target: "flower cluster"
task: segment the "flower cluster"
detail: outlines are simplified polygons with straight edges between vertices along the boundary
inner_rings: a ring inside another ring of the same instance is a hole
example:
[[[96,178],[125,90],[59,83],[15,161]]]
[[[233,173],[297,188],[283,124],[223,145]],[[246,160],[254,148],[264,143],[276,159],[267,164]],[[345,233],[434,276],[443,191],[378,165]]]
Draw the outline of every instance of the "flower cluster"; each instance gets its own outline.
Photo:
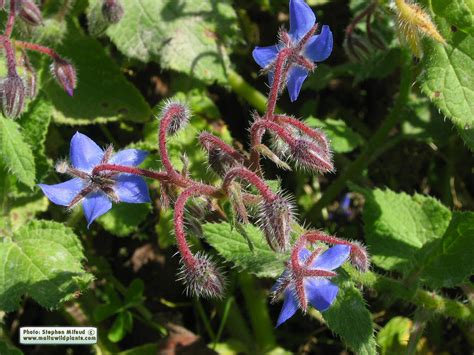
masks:
[[[337,295],[337,286],[327,279],[336,275],[334,270],[348,259],[361,270],[367,270],[369,264],[366,250],[361,245],[317,232],[306,232],[292,245],[292,236],[297,222],[291,197],[281,191],[273,191],[264,178],[260,163],[261,154],[283,167],[290,168],[286,162],[293,162],[299,167],[323,173],[334,170],[329,142],[322,131],[311,128],[296,118],[286,115],[275,114],[276,103],[284,87],[288,88],[292,102],[297,99],[303,82],[309,73],[315,69],[315,63],[326,59],[332,51],[332,34],[328,26],[323,26],[319,34],[314,13],[303,0],[290,0],[290,32],[280,31],[280,44],[269,47],[257,47],[253,52],[254,58],[268,76],[271,85],[266,112],[261,116],[255,114],[250,130],[251,149],[249,158],[210,133],[204,132],[199,137],[199,142],[207,153],[209,165],[222,179],[222,184],[215,186],[193,180],[186,166],[180,171],[175,169],[170,159],[167,147],[167,140],[185,127],[189,121],[190,112],[184,104],[172,101],[165,103],[159,118],[158,144],[163,170],[159,172],[136,167],[147,157],[145,152],[128,148],[115,154],[111,146],[103,150],[83,134],[76,133],[71,142],[70,162],[57,163],[56,171],[72,176],[71,180],[55,185],[39,185],[47,197],[54,203],[72,208],[81,203],[89,226],[94,220],[108,211],[114,202],[142,203],[151,201],[143,177],[160,181],[163,206],[174,205],[174,229],[181,265],[179,276],[190,294],[207,297],[222,297],[225,286],[225,280],[218,265],[202,252],[193,252],[188,243],[184,226],[186,204],[193,198],[209,202],[214,199],[229,199],[237,217],[237,223],[257,223],[270,247],[275,252],[291,252],[292,256],[285,271],[273,289],[274,296],[284,293],[285,301],[278,325],[293,315],[298,307],[306,311],[308,302],[321,311],[329,307]],[[311,253],[304,245],[318,242],[335,246],[322,253],[320,246]],[[262,140],[268,131],[271,144],[267,146]]]
[[[0,35],[0,41],[2,45],[6,59],[7,72],[7,76],[0,79],[0,91],[2,111],[5,116],[15,118],[21,115],[23,111],[26,99],[32,99],[36,96],[37,90],[37,76],[36,72],[30,63],[29,59],[25,50],[29,50],[39,52],[47,55],[53,59],[51,70],[52,74],[67,93],[72,97],[76,84],[76,72],[74,66],[67,60],[63,58],[52,49],[32,43],[15,40],[11,38],[16,18],[20,19],[31,26],[39,26],[43,24],[43,19],[40,10],[33,0],[10,0],[9,4],[7,24],[4,33]],[[19,58],[17,58],[17,50],[20,50],[19,54]],[[5,7],[3,1],[1,8]]]

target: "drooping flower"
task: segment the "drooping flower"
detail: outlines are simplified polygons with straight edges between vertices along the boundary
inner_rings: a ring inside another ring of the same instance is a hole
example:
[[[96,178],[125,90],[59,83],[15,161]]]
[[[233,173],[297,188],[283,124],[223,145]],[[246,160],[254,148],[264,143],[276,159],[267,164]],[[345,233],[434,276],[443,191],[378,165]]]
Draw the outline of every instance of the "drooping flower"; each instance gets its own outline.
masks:
[[[320,34],[307,36],[311,31],[313,34],[316,29],[316,16],[304,0],[290,0],[289,6],[290,18],[290,29],[288,33],[283,31],[280,34],[280,43],[272,46],[262,47],[256,47],[252,54],[254,59],[268,75],[270,84],[273,82],[275,65],[278,55],[282,50],[287,49],[287,59],[285,62],[288,71],[286,77],[287,86],[291,101],[296,101],[303,83],[310,71],[314,69],[314,63],[326,60],[332,52],[333,44],[333,37],[330,28],[326,25],[322,26]]]
[[[319,254],[320,249],[312,253],[306,248],[301,249],[298,254],[298,270],[293,267],[290,261],[287,268],[272,287],[273,299],[282,294],[284,295],[284,303],[277,322],[277,327],[293,316],[299,308],[306,312],[308,302],[315,308],[322,312],[328,309],[335,300],[339,290],[337,285],[328,280],[328,278],[336,275],[333,271],[342,265],[349,257],[351,248],[347,245],[336,245]]]
[[[54,185],[38,184],[45,194],[53,203],[71,208],[82,202],[83,210],[89,226],[96,219],[111,209],[112,202],[143,203],[150,202],[147,184],[142,177],[130,174],[111,171],[101,171],[93,174],[93,169],[102,164],[111,164],[129,167],[134,167],[142,163],[148,153],[144,151],[133,149],[122,150],[114,154],[112,146],[103,151],[93,140],[78,131],[72,138],[70,146],[70,155],[71,165],[67,162],[61,162],[55,167],[58,172],[70,175],[73,179]]]

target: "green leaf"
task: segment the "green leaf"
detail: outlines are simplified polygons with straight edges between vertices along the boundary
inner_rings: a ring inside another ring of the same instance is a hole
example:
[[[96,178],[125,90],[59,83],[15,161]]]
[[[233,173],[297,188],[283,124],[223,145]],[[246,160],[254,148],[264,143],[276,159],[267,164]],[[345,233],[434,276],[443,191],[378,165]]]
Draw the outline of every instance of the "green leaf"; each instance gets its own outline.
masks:
[[[339,290],[336,300],[332,306],[326,311],[322,313],[323,318],[326,320],[328,327],[342,338],[345,344],[353,350],[357,354],[362,355],[377,354],[372,321],[371,314],[367,309],[363,298],[360,292],[354,285],[352,281],[338,277],[341,282],[338,282]]]
[[[131,331],[133,327],[133,319],[132,315],[129,311],[125,311],[118,314],[117,318],[115,320],[108,334],[108,339],[114,343],[118,342],[123,339],[127,332]]]
[[[35,163],[32,151],[25,138],[20,131],[20,126],[12,120],[0,116],[0,157],[2,160],[2,165],[6,166],[20,181],[32,189],[35,182]],[[30,141],[32,144],[34,141]]]
[[[249,245],[245,238],[236,230],[232,228],[230,224],[226,223],[212,224],[214,223],[208,223],[202,226],[204,235],[207,242],[216,249],[219,254],[229,261],[241,268],[260,277],[267,277],[276,278],[284,271],[284,262],[288,259],[287,255],[275,253],[269,247],[261,231],[252,225],[246,225],[245,228],[246,233],[253,245],[253,252],[249,249]]]
[[[229,1],[186,0],[182,1],[149,0],[123,2],[125,14],[121,21],[117,24],[109,27],[106,32],[112,41],[126,56],[146,62],[156,61],[164,68],[186,73],[203,81],[210,82],[217,81],[223,83],[227,82],[226,75],[226,69],[228,58],[225,49],[220,40],[230,38],[237,30],[237,17]],[[92,7],[98,0],[90,1]]]
[[[309,126],[315,128],[320,128],[325,133],[330,140],[330,145],[332,150],[338,153],[346,153],[351,151],[363,144],[363,138],[349,127],[346,124],[343,120],[327,118],[323,121],[313,117],[309,117],[306,122]]]
[[[449,287],[453,287],[460,284],[468,279],[474,272],[474,259],[472,256],[472,250],[474,250],[474,212],[454,212],[450,223],[442,239],[437,242],[434,247],[429,246],[429,253],[428,258],[424,263],[423,269],[420,277],[422,281],[434,288]]]
[[[46,98],[39,97],[29,105],[27,112],[21,116],[19,122],[22,127],[22,132],[24,137],[27,142],[34,142],[34,148],[33,152],[36,168],[36,176],[39,181],[46,176],[49,171],[50,165],[48,162],[45,151],[45,144],[49,126],[53,113],[53,108],[50,102],[45,99]]]
[[[152,343],[143,345],[130,349],[118,353],[115,355],[156,355],[158,352],[158,345],[156,344],[150,344]]]
[[[443,16],[453,25],[458,29],[474,35],[474,0],[452,0],[448,1],[444,0],[431,0],[431,6],[435,14]]]
[[[0,309],[7,311],[12,311],[18,308],[20,300],[24,294],[28,294],[43,307],[52,308],[58,307],[62,302],[73,299],[74,293],[83,291],[92,280],[94,276],[85,272],[82,265],[84,257],[82,246],[73,231],[62,224],[50,221],[32,221],[15,232],[12,238],[4,237],[0,244],[0,260],[2,260],[2,267],[0,273]]]
[[[466,145],[471,151],[472,152],[474,152],[474,127],[472,128],[467,129],[459,127],[457,127],[458,132]]]
[[[33,195],[24,197],[19,197],[12,200],[10,205],[8,214],[10,223],[13,230],[15,230],[26,224],[26,223],[34,218],[38,213],[46,211],[48,207],[49,203],[47,199],[42,192],[39,191]]]
[[[453,13],[441,12],[436,12],[435,21],[441,34],[446,40],[448,44],[441,44],[429,39],[423,40],[424,54],[422,62],[423,70],[419,78],[422,90],[444,114],[449,117],[460,129],[469,129],[473,127],[474,119],[474,73],[472,69],[474,65],[474,37],[461,31],[452,32],[448,19]]]
[[[387,270],[409,271],[418,262],[417,253],[424,245],[441,237],[447,229],[451,216],[450,210],[433,198],[420,195],[410,196],[404,193],[396,193],[390,190],[363,190],[366,200],[363,215],[367,243],[374,263]]]
[[[147,203],[139,204],[127,204],[121,203],[113,206],[112,210],[102,216],[97,220],[104,228],[104,229],[113,234],[120,237],[125,237],[137,231],[141,223],[144,222],[152,209],[152,205]]]
[[[144,301],[144,294],[143,296],[145,286],[143,281],[140,279],[134,279],[125,292],[125,296],[124,305],[127,307],[132,307],[136,306],[140,304]]]
[[[1,339],[0,340],[0,354],[5,355],[23,355],[23,352],[17,348],[13,346],[8,344],[5,340]]]
[[[94,310],[94,313],[93,313],[95,321],[100,322],[101,322],[106,319],[117,313],[121,310],[121,304],[105,303],[107,304],[102,304],[97,306]]]
[[[406,353],[409,339],[410,335],[410,330],[412,326],[412,322],[410,319],[403,317],[394,317],[381,329],[377,335],[377,342],[381,349],[381,355],[401,354]]]
[[[144,99],[135,87],[125,79],[120,69],[105,52],[103,46],[96,40],[83,34],[82,30],[70,22],[67,36],[57,51],[73,62],[78,74],[78,83],[73,97],[69,97],[56,81],[49,78],[50,72],[44,69],[44,89],[54,106],[53,118],[56,122],[76,125],[100,123],[122,120],[123,119],[138,122],[147,121],[151,115],[151,111]]]

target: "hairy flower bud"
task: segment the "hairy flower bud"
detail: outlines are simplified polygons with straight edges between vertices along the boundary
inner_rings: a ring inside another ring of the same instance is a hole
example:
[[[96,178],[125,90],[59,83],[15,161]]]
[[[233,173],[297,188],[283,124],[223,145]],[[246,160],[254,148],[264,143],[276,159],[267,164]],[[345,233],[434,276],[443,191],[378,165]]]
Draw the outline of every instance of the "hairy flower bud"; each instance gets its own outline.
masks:
[[[21,19],[22,19],[29,24],[33,26],[37,26],[43,24],[43,20],[41,12],[37,5],[31,0],[22,0],[21,2],[20,0],[21,7],[19,11],[19,15]]]
[[[0,82],[0,91],[2,102],[2,108],[3,112],[6,117],[16,118],[21,114],[24,108],[24,102],[26,94],[25,86],[22,79],[16,74],[11,74],[5,78]]]
[[[53,74],[58,82],[68,94],[69,96],[73,96],[74,90],[76,87],[77,81],[76,72],[74,67],[69,61],[62,59],[55,59],[53,64],[52,69]]]
[[[26,94],[26,96],[32,99],[36,97],[38,88],[37,85],[37,75],[35,70],[32,65],[31,65],[27,56],[24,52],[20,59],[20,64],[24,69],[24,74],[25,78],[24,79]]]
[[[183,128],[188,124],[191,115],[187,106],[179,102],[169,100],[171,101],[166,102],[161,112],[160,121],[168,119],[166,130],[167,135],[173,135]]]
[[[277,198],[272,201],[263,200],[261,203],[258,223],[264,234],[268,244],[275,252],[283,252],[289,249],[291,229],[294,220],[293,205],[286,196],[277,195]]]
[[[351,263],[355,266],[356,266],[358,270],[359,270],[363,272],[369,271],[368,270],[370,266],[370,261],[366,248],[361,244],[358,242],[354,241],[349,245],[351,246],[350,259]]]
[[[108,23],[113,24],[117,23],[121,20],[124,15],[124,9],[120,1],[118,0],[106,0],[103,2],[102,9],[101,8],[102,12],[104,18]]]
[[[334,170],[332,159],[330,152],[324,149],[315,143],[307,139],[297,139],[294,144],[290,147],[292,153],[291,157],[301,166],[308,169],[323,172],[330,172]]]
[[[182,260],[182,265],[178,275],[180,280],[182,280],[186,287],[186,293],[189,295],[193,295],[198,297],[215,298],[220,298],[223,296],[225,285],[225,280],[219,269],[209,257],[201,253],[197,253],[194,257],[192,265],[187,264]]]

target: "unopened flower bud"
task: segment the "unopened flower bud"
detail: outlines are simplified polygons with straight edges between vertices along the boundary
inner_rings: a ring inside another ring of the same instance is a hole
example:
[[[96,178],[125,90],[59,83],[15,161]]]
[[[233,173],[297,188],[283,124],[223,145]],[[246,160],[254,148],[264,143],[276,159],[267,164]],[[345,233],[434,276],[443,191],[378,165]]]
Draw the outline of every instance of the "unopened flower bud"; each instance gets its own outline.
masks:
[[[350,259],[351,263],[359,270],[363,272],[369,271],[368,270],[370,266],[370,262],[368,254],[366,249],[363,245],[358,242],[351,242],[351,246]]]
[[[28,58],[25,53],[21,56],[20,65],[24,68],[25,76],[24,80],[26,93],[26,96],[32,99],[32,98],[36,97],[38,88],[37,87],[37,75],[35,70],[30,63]]]
[[[291,147],[292,157],[299,165],[310,170],[313,170],[323,172],[329,172],[333,171],[334,167],[332,162],[332,158],[330,152],[325,150],[321,147],[315,143],[309,140],[305,139],[297,139]]]
[[[261,202],[259,218],[258,222],[270,247],[277,252],[283,252],[289,249],[291,229],[294,220],[293,207],[292,203],[284,196],[278,195],[277,198],[272,201],[267,201],[265,200]]]
[[[69,96],[73,96],[74,90],[76,87],[77,81],[76,72],[74,66],[69,62],[63,59],[55,59],[52,67],[52,71],[55,77],[58,82],[68,94]]]
[[[166,133],[169,135],[173,135],[186,126],[190,118],[190,112],[187,106],[179,102],[175,101],[169,101],[165,103],[160,119],[162,121],[165,119],[169,118],[169,122],[167,124]]]
[[[22,113],[24,106],[24,102],[26,94],[26,90],[22,79],[16,74],[11,74],[1,81],[0,86],[0,91],[2,102],[2,108],[3,112],[6,117],[16,118]]]
[[[193,265],[188,265],[182,261],[182,265],[179,274],[179,279],[182,280],[186,287],[186,293],[192,295],[199,297],[214,298],[220,298],[223,296],[225,285],[225,279],[213,261],[206,255],[199,253],[194,256]]]
[[[122,18],[124,14],[124,9],[120,1],[118,0],[106,0],[103,2],[102,9],[102,13],[104,18],[108,23],[113,24],[118,23]]]
[[[22,19],[29,24],[33,26],[37,26],[42,24],[43,20],[41,12],[37,5],[31,0],[22,0],[21,2],[20,0],[21,7],[19,13],[20,18]]]

